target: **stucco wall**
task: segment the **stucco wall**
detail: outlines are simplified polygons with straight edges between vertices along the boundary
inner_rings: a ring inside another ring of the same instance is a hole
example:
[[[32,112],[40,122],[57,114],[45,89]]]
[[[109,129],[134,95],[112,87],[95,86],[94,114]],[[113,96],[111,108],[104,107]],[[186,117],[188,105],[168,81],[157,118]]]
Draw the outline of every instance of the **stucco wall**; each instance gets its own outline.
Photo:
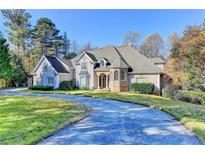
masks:
[[[162,84],[161,86],[163,78],[162,74],[160,77],[160,74],[152,74],[136,75],[136,74],[134,75],[130,74],[128,78],[130,79],[128,79],[129,85],[129,89],[131,84],[132,83],[136,83],[137,81],[137,79],[146,79],[146,83],[152,83],[154,84],[156,88],[155,90],[158,91],[156,90],[161,90],[162,88]]]
[[[59,73],[60,82],[65,81],[75,80],[74,79],[74,69],[69,67],[69,66],[65,64],[62,62],[61,62],[65,68],[70,72],[68,73]]]
[[[92,61],[84,54],[83,56],[82,54],[82,56],[78,62],[78,64],[76,66],[75,75],[76,73],[75,79],[76,77],[76,83],[78,87],[80,83],[80,76],[79,74],[81,70],[81,64],[84,63],[86,64],[86,69],[87,67],[86,71],[87,70],[89,74],[89,89],[94,89],[94,85],[95,87],[94,83],[95,79],[94,81],[94,72],[95,74],[94,69],[94,65]]]
[[[60,82],[65,81],[67,81],[74,80],[73,71],[73,69],[71,69],[70,68],[69,73],[57,73],[59,74],[59,78]]]
[[[154,64],[157,66],[161,69],[164,70],[164,64]]]
[[[54,78],[54,88],[58,88],[59,86],[59,77],[57,73],[56,73],[54,69],[49,62],[45,59],[44,59],[39,67],[36,71],[34,75],[33,76],[33,85],[46,85],[44,86],[48,85],[47,80],[48,77],[50,77]],[[44,64],[45,66],[46,64],[48,68],[47,71],[43,71]]]

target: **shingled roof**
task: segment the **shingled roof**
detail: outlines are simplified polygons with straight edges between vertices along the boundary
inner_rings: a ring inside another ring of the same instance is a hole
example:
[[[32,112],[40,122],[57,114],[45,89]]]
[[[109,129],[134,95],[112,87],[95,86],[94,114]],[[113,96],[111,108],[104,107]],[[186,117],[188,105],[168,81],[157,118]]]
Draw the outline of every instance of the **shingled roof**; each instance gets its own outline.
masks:
[[[102,59],[103,58],[107,60],[111,65],[109,66],[112,68],[120,67],[124,67],[128,68],[129,66],[128,64],[124,59],[118,52],[115,47],[110,45],[111,46],[109,46],[95,50],[89,51],[86,52],[92,54],[96,59],[98,61]]]
[[[72,68],[73,68],[73,64],[71,60],[69,59],[61,58],[63,59],[58,59],[68,66]]]
[[[159,58],[148,58],[143,55],[137,51],[138,50],[131,46],[129,46],[115,47],[110,45],[106,47],[90,51],[87,51],[87,53],[89,53],[97,59],[98,62],[101,58],[105,58],[111,63],[110,68],[120,67],[124,68],[128,68],[127,67],[132,69],[132,73],[142,74],[151,73],[163,73],[163,70],[159,67],[154,64],[157,63],[164,63],[164,60],[163,60]]]
[[[92,54],[88,52],[85,52],[92,60],[96,62],[97,61],[96,57]]]
[[[155,64],[153,60],[150,59],[152,58],[148,58],[143,55],[134,48],[135,47],[129,46],[126,46],[122,47],[118,47],[117,49],[120,54],[129,65],[130,66],[132,67],[133,71],[132,73],[142,74],[157,73],[163,73],[163,70]]]
[[[55,57],[49,56],[45,56],[46,58],[50,63],[55,70],[59,73],[69,73],[67,70],[59,60]]]

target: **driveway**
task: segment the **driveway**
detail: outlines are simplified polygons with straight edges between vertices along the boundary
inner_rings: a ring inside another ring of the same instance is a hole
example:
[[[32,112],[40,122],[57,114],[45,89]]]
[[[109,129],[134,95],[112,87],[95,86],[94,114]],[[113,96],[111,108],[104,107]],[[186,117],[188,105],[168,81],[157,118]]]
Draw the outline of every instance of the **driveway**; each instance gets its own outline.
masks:
[[[39,144],[95,144],[156,144],[202,144],[202,142],[193,134],[181,123],[177,121],[171,116],[161,111],[140,105],[132,104],[119,101],[102,99],[100,98],[94,98],[82,96],[67,95],[55,94],[30,94],[17,91],[18,96],[19,95],[35,96],[42,97],[57,98],[77,102],[91,107],[95,110],[91,115],[79,122],[70,126],[66,127],[55,133],[49,137],[42,140]],[[11,95],[14,95],[15,91],[12,91]]]

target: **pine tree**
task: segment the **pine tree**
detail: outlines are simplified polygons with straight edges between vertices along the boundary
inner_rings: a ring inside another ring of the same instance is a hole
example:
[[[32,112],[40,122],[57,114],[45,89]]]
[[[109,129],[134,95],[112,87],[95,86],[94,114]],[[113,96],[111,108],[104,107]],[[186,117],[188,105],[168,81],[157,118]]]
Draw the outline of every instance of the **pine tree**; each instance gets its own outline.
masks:
[[[20,53],[22,50],[24,55],[26,51],[26,45],[27,47],[26,41],[30,32],[30,27],[31,27],[29,19],[31,18],[31,15],[24,10],[22,9],[17,9],[11,10],[13,9],[10,9],[6,10],[1,10],[2,14],[5,19],[4,25],[8,27],[8,38],[10,42],[13,45],[14,49],[17,49],[16,54],[17,52],[18,57],[20,57]]]
[[[18,84],[22,84],[25,83],[27,78],[27,74],[24,68],[22,61],[21,57],[20,59],[16,54],[13,54],[11,57],[12,75],[13,73],[11,81],[13,84],[14,85],[18,87],[20,85]]]
[[[8,44],[6,44],[6,39],[4,39],[2,34],[0,31],[0,79],[2,78],[8,80],[11,78],[12,74],[12,72],[10,62],[10,56],[9,51]]]
[[[37,22],[37,23],[33,30],[33,37],[35,45],[35,50],[36,58],[38,58],[42,56],[43,55],[56,55],[58,44],[60,40],[61,42],[61,37],[57,34],[59,34],[59,30],[57,29],[55,25],[50,19],[46,18],[40,18]]]

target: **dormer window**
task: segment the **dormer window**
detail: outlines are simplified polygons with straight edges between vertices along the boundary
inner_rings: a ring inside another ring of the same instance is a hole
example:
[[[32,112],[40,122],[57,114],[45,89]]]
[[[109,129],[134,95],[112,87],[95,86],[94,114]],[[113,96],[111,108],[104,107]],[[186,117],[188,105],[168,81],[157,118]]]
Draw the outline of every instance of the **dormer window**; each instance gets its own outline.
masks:
[[[104,60],[101,60],[100,65],[101,67],[105,66]]]

